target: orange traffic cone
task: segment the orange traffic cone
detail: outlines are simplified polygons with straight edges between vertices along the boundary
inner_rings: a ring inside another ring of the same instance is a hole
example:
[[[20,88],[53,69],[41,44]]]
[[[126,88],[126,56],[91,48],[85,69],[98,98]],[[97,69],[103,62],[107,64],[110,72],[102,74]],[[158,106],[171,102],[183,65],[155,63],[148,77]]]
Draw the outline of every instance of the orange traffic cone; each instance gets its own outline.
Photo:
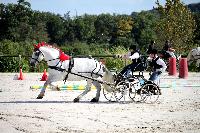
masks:
[[[24,78],[22,72],[22,68],[20,66],[20,76],[19,74],[18,80],[24,80]]]
[[[46,81],[48,77],[47,78],[46,69],[44,69],[44,71],[43,75],[41,79],[41,81]]]

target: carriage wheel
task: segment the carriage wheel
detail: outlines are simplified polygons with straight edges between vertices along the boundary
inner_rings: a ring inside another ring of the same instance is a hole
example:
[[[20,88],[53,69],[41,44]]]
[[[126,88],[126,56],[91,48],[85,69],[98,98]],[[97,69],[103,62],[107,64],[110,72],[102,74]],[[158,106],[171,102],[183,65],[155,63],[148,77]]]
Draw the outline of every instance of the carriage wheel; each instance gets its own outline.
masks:
[[[143,101],[143,100],[139,92],[140,92],[141,88],[140,90],[141,86],[139,82],[137,82],[133,84],[132,83],[129,89],[129,95],[130,99],[131,99],[135,102],[139,102]]]
[[[122,96],[123,98],[126,94],[128,90],[128,84],[124,81],[119,82],[117,85],[116,85],[114,93],[115,95],[116,100],[119,101],[122,99]]]
[[[143,87],[142,85],[142,87],[139,93],[140,93],[141,97],[141,100],[145,102],[146,103],[154,103],[158,100],[159,96],[161,93],[159,88],[156,84],[152,83],[147,83],[146,85],[145,83]]]
[[[106,91],[103,87],[103,93],[105,98],[110,102],[115,102],[116,100],[115,95],[113,91],[110,92]]]

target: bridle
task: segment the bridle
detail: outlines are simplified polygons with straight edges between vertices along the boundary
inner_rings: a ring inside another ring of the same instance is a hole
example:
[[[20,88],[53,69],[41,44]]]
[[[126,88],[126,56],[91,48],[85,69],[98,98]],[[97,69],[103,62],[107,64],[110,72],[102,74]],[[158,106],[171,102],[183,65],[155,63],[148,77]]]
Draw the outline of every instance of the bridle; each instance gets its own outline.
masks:
[[[42,54],[43,58],[44,56],[44,55],[38,48],[37,50],[33,50],[35,51],[35,56],[38,58],[33,58],[32,56],[31,60],[32,59],[39,63],[40,61],[38,59],[40,54]]]
[[[38,49],[33,51],[37,52],[36,53],[35,56],[36,54],[37,58],[33,58],[32,56],[31,60],[32,59],[39,63],[40,61],[38,59],[40,54],[42,54],[43,58],[44,56],[44,54],[42,53],[43,52]],[[59,59],[59,56],[58,58],[47,60],[48,63],[48,61],[52,61],[58,59]]]

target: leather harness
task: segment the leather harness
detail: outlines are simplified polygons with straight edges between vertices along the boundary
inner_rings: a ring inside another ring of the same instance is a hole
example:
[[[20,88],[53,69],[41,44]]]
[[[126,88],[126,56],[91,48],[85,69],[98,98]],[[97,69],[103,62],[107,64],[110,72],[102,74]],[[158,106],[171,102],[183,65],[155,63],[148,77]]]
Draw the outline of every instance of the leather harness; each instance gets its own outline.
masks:
[[[49,60],[47,61],[51,61],[59,59],[59,62],[54,66],[48,66],[48,68],[63,72],[67,72],[67,73],[63,81],[66,82],[67,79],[69,74],[70,73],[74,75],[75,75],[86,78],[91,79],[93,79],[86,76],[84,76],[80,74],[79,73],[91,73],[91,78],[93,74],[97,75],[101,77],[104,77],[100,74],[97,73],[99,72],[102,67],[102,65],[100,65],[100,67],[98,71],[98,72],[94,73],[94,71],[95,71],[97,67],[97,62],[96,64],[96,68],[93,69],[92,72],[79,72],[77,73],[79,74],[75,73],[71,72],[71,71],[74,66],[74,58],[70,57],[69,60],[69,65],[68,70],[61,68],[62,67],[62,63],[60,67],[58,67],[58,65],[59,63],[65,61],[63,60],[59,57],[54,59]],[[39,51],[38,56],[41,52],[43,56],[44,56],[42,52],[38,49],[37,50]],[[31,58],[37,61],[38,62],[39,62],[37,58]]]

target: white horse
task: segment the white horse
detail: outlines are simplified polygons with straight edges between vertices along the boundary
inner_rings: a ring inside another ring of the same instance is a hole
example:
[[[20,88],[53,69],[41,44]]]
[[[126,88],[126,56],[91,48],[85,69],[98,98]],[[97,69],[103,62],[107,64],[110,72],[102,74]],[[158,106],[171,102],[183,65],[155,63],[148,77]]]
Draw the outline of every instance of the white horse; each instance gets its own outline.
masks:
[[[196,67],[200,69],[200,47],[198,47],[196,48],[191,50],[188,55],[187,58],[189,66],[192,62],[196,61]]]
[[[48,69],[48,78],[43,87],[41,90],[40,94],[38,95],[37,99],[42,99],[45,93],[46,87],[49,85],[53,86],[52,82],[60,81],[65,79],[70,80],[75,80],[78,78],[80,81],[80,78],[85,79],[85,76],[90,78],[86,78],[87,80],[87,84],[85,88],[84,92],[74,99],[74,102],[79,102],[80,99],[91,90],[91,85],[93,84],[96,88],[97,89],[96,96],[90,101],[93,102],[98,102],[99,100],[100,95],[101,87],[100,81],[105,81],[105,80],[110,83],[114,82],[113,76],[112,75],[103,64],[92,58],[73,58],[64,54],[60,49],[51,46],[44,43],[39,43],[38,45],[34,45],[35,48],[31,59],[30,64],[33,66],[37,65],[40,61],[44,59],[47,63],[49,68]],[[105,89],[109,91],[113,88],[108,85],[104,84]],[[72,74],[75,74],[82,75],[77,77]],[[98,77],[98,80],[93,80],[92,78],[97,79]],[[74,79],[71,78],[74,77]]]

